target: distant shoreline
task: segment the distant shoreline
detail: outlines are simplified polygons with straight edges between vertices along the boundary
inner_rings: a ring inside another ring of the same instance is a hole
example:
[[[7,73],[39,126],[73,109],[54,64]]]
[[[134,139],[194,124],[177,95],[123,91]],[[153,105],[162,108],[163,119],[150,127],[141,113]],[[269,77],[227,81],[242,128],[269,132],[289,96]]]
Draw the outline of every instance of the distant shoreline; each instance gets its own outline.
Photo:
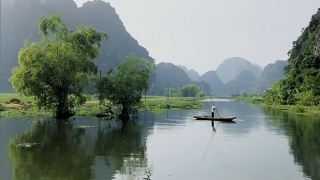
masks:
[[[31,97],[21,96],[16,93],[0,93],[0,117],[19,117],[35,115],[46,115],[50,116],[54,113],[44,110],[45,109],[40,109],[36,106],[36,102]],[[157,96],[142,96],[141,103],[138,109],[149,110],[155,112],[159,112],[163,111],[167,109],[197,109],[203,107],[203,101],[205,97],[201,98],[187,97],[177,97]],[[76,107],[74,111],[76,116],[86,116],[97,117],[97,115],[101,113],[100,110],[106,108],[99,105],[99,100],[92,97],[86,101],[86,103],[80,106]],[[10,102],[13,98],[18,99],[20,102]],[[116,107],[112,107],[113,112],[117,112]]]

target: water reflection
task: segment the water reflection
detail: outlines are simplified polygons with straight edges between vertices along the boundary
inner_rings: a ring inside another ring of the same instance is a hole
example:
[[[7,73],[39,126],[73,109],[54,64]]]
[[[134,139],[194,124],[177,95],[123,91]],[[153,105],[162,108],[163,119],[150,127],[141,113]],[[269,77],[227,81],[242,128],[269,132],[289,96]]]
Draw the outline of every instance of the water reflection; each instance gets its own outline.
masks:
[[[320,132],[320,122],[318,118],[314,118],[306,116],[296,115],[289,115],[286,113],[280,112],[275,110],[265,109],[265,113],[270,116],[268,116],[271,121],[273,127],[278,127],[277,131],[279,132],[279,129],[283,129],[285,131],[281,131],[290,138],[289,144],[291,148],[291,154],[293,155],[295,163],[296,163],[302,166],[304,174],[312,179],[320,179]]]
[[[12,178],[15,179],[72,179],[93,179],[97,176],[106,179],[111,179],[117,173],[122,174],[135,179],[144,175],[147,168],[146,147],[145,139],[142,138],[143,124],[136,122],[122,124],[116,121],[100,121],[95,119],[79,118],[80,119],[65,122],[57,121],[53,119],[34,119],[32,125],[23,135],[18,135],[11,139],[7,150],[9,155],[9,159],[13,164],[13,171]],[[101,164],[96,167],[96,163]]]
[[[0,121],[0,179],[142,179],[147,177],[146,171],[151,170],[151,179],[276,179],[319,179],[320,145],[318,135],[320,123],[317,119],[295,116],[265,110],[260,106],[232,101],[216,101],[220,116],[236,115],[235,123],[229,124],[221,122],[195,121],[192,117],[196,115],[208,115],[211,111],[211,102],[204,102],[203,109],[191,110],[170,110],[157,114],[146,111],[140,112],[139,121],[125,124],[115,120],[107,121],[94,118],[80,117],[66,123],[59,123],[52,119],[39,118],[35,119],[25,118],[7,119]]]

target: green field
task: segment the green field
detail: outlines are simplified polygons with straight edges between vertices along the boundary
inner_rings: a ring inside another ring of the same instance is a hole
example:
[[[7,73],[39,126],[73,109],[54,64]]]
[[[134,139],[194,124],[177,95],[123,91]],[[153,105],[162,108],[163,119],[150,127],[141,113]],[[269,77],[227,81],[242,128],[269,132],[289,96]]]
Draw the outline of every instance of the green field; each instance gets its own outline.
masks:
[[[17,98],[21,100],[21,102],[32,102],[34,101],[32,97],[20,96],[19,94],[15,93],[0,93],[0,103],[9,102],[10,99],[13,98]]]

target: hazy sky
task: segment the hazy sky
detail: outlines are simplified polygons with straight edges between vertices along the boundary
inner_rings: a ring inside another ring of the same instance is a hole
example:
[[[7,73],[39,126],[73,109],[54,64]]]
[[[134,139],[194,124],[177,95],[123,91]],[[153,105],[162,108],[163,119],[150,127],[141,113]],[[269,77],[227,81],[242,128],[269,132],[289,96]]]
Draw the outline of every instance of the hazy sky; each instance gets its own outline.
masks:
[[[288,60],[287,52],[292,48],[292,42],[296,40],[301,34],[302,28],[307,26],[313,14],[315,14],[320,6],[320,0],[163,0],[159,1],[153,0],[104,0],[112,5],[116,10],[128,32],[138,41],[140,45],[146,48],[154,59],[156,63],[163,62],[171,62],[177,65],[185,65],[189,69],[194,69],[200,73],[200,75],[210,70],[214,70],[226,59],[232,57],[241,57],[250,61],[263,67],[278,60]],[[80,6],[88,0],[73,0]]]

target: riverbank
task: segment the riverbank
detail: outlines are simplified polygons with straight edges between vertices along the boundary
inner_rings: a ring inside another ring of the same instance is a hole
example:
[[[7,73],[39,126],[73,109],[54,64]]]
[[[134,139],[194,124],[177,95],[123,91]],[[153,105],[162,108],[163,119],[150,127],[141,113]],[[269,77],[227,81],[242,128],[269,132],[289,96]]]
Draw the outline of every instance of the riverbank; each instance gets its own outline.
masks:
[[[0,117],[15,117],[37,115],[52,115],[52,112],[40,109],[36,106],[36,102],[30,97],[21,96],[15,93],[0,93]],[[197,109],[203,107],[203,103],[200,101],[206,98],[175,97],[157,96],[144,96],[141,100],[141,104],[136,108],[143,110],[150,110],[154,112],[161,112],[167,109]],[[75,113],[75,116],[89,116],[93,117],[100,113],[102,109],[105,109],[105,107],[99,105],[99,99],[92,97],[87,100],[85,104],[79,106],[74,109]],[[118,107],[112,107],[113,112],[118,112]]]
[[[289,113],[294,114],[306,115],[311,116],[320,116],[320,106],[311,106],[293,105],[266,105],[264,102],[262,97],[238,97],[234,99],[236,99],[240,101],[258,105],[264,105],[265,107],[266,108]]]

